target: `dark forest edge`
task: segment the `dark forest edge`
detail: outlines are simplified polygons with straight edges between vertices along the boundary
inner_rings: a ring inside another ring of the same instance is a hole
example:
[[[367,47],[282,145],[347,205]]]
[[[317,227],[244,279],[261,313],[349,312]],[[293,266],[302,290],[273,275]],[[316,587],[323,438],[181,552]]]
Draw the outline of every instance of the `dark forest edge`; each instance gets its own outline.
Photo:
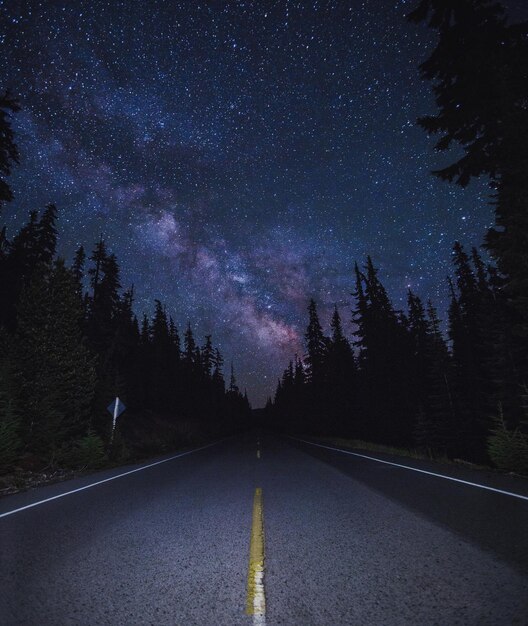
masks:
[[[528,161],[525,154],[528,143],[528,24],[509,24],[500,5],[488,0],[422,0],[408,18],[414,22],[425,22],[438,33],[438,46],[420,68],[423,77],[432,82],[439,114],[418,120],[428,134],[441,134],[435,148],[442,152],[454,143],[464,152],[462,158],[434,174],[464,187],[475,177],[488,176],[495,210],[495,226],[487,232],[484,245],[492,260],[489,264],[475,248],[468,253],[460,243],[454,244],[454,277],[449,283],[450,298],[448,339],[444,338],[434,306],[409,291],[407,312],[394,309],[370,256],[363,267],[356,266],[353,319],[356,329],[352,343],[345,337],[337,309],[332,320],[330,337],[323,334],[314,300],[310,304],[306,356],[291,362],[265,412],[266,423],[281,431],[359,439],[399,447],[418,447],[433,456],[464,459],[522,473],[528,472]],[[196,440],[236,431],[251,423],[249,402],[239,391],[233,376],[227,390],[222,373],[222,360],[208,337],[202,347],[197,346],[189,324],[182,349],[176,327],[159,300],[152,318],[145,316],[140,324],[133,311],[133,289],[121,291],[118,262],[102,240],[95,245],[86,274],[84,249],[80,248],[71,266],[56,256],[56,210],[52,204],[39,216],[32,212],[28,223],[10,240],[4,230],[0,237],[0,466],[10,469],[21,461],[38,466],[93,467],[106,462],[121,462],[134,454],[155,454]],[[9,94],[0,97],[0,205],[13,199],[5,178],[19,159],[9,119],[19,106]],[[110,447],[111,418],[104,407],[118,394],[128,407]]]
[[[276,427],[289,432],[358,440],[417,452],[427,458],[463,459],[478,464],[492,463],[499,468],[524,473],[528,471],[527,398],[526,386],[508,358],[520,345],[511,331],[507,307],[500,294],[496,269],[491,265],[486,268],[477,250],[472,249],[471,260],[459,243],[454,246],[455,283],[450,283],[449,331],[450,349],[441,331],[440,321],[431,302],[426,305],[409,289],[407,313],[395,310],[370,258],[362,272],[356,265],[355,307],[353,311],[355,330],[353,343],[345,337],[337,307],[332,317],[330,337],[324,334],[317,313],[316,303],[312,300],[309,307],[309,321],[305,335],[307,355],[291,362],[279,382],[273,402],[268,402],[267,417]]]
[[[495,224],[486,234],[484,245],[492,260],[485,263],[477,248],[468,253],[458,241],[453,248],[454,274],[448,284],[450,298],[448,341],[443,336],[435,308],[409,290],[407,312],[395,310],[369,256],[364,267],[356,267],[353,320],[356,329],[352,345],[344,335],[338,310],[332,320],[330,338],[323,333],[314,300],[310,303],[305,358],[292,361],[279,382],[274,401],[268,403],[267,414],[276,427],[289,432],[350,438],[403,448],[416,448],[433,457],[460,458],[528,474],[528,161],[525,154],[528,143],[528,23],[510,24],[501,5],[490,0],[422,0],[407,17],[414,23],[424,22],[438,34],[437,46],[419,69],[423,78],[432,82],[438,113],[420,118],[417,123],[430,135],[441,135],[434,149],[444,151],[457,144],[463,157],[432,174],[464,187],[475,177],[488,177],[495,211]]]
[[[229,385],[224,382],[222,355],[207,335],[202,346],[197,345],[190,322],[185,330],[182,347],[176,324],[160,301],[156,299],[154,314],[139,321],[133,311],[134,289],[121,290],[118,260],[109,252],[103,239],[97,242],[88,260],[81,245],[70,265],[56,255],[57,238],[55,205],[49,205],[40,216],[32,211],[28,221],[12,239],[7,239],[5,227],[0,234],[0,444],[0,472],[14,472],[20,482],[33,471],[57,475],[57,469],[91,469],[135,460],[221,437],[247,427],[251,417],[251,409],[246,395],[239,392],[232,367]],[[112,417],[106,408],[117,395],[126,404],[126,413],[118,419],[115,433],[112,438]]]

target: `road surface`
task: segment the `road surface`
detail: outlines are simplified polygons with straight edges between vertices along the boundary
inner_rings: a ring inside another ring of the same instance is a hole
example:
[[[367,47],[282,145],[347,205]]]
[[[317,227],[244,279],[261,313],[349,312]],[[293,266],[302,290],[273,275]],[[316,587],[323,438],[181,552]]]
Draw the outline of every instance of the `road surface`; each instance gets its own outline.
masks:
[[[110,470],[0,499],[0,625],[204,625],[381,625],[528,624],[528,481],[373,453],[366,454],[407,468],[322,448],[290,439],[249,433],[170,460]],[[263,511],[265,570],[264,574],[265,614],[248,615],[248,569],[258,487]],[[486,490],[466,482],[475,482],[499,491]],[[446,478],[412,470],[446,474]]]

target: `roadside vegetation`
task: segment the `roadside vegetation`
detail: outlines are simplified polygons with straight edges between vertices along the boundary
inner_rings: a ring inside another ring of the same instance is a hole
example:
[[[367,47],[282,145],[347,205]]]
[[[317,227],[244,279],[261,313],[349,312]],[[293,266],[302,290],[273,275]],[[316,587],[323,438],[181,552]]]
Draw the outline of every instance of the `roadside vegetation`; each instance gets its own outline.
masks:
[[[209,334],[198,341],[190,321],[178,328],[175,315],[159,300],[155,300],[153,313],[136,314],[134,287],[122,288],[121,267],[102,235],[88,253],[82,244],[70,260],[57,254],[60,216],[52,203],[41,212],[32,211],[19,231],[10,235],[5,227],[0,232],[0,477],[0,493],[22,485],[140,459],[236,432],[250,424],[251,410],[246,394],[238,389],[232,365],[227,383],[224,376],[224,359]],[[8,93],[0,98],[0,173],[6,176],[19,159],[10,117],[19,107]],[[113,433],[113,419],[107,407],[118,396],[126,408]],[[6,180],[0,180],[0,205],[13,199]]]

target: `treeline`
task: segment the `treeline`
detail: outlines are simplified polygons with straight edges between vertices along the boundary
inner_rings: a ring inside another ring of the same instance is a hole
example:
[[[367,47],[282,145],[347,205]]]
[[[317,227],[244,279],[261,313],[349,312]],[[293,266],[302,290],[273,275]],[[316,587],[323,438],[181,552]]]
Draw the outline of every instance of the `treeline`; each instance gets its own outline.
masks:
[[[248,399],[239,392],[233,373],[226,389],[223,372],[223,357],[207,335],[199,346],[189,323],[181,340],[174,320],[160,301],[156,299],[154,314],[138,320],[134,312],[134,289],[121,289],[119,263],[101,238],[87,258],[82,245],[77,251],[71,265],[57,255],[57,210],[50,204],[41,215],[32,212],[27,223],[9,240],[4,227],[0,237],[0,468],[5,469],[24,458],[31,459],[33,466],[52,465],[95,465],[106,457],[122,459],[131,454],[157,453],[193,441],[236,431],[247,424],[250,414]],[[112,417],[106,408],[117,395],[127,405],[126,413],[121,417],[111,446]]]
[[[437,33],[437,46],[420,67],[421,76],[432,83],[438,113],[420,118],[417,123],[430,135],[440,135],[435,150],[446,151],[455,144],[459,149],[458,160],[433,173],[441,179],[465,186],[475,177],[487,176],[495,209],[495,225],[487,231],[484,244],[494,264],[486,266],[475,249],[469,256],[458,242],[454,249],[454,281],[450,282],[449,343],[443,337],[434,307],[409,292],[407,313],[395,310],[369,258],[365,268],[356,268],[354,321],[357,328],[352,347],[343,334],[338,313],[333,316],[331,338],[324,337],[317,316],[315,303],[311,302],[306,358],[291,364],[280,382],[273,407],[268,407],[278,428],[322,434],[341,434],[390,444],[423,447],[434,453],[479,461],[493,460],[499,467],[528,472],[528,166],[525,149],[528,144],[528,23],[510,24],[501,5],[493,0],[421,0],[407,18],[413,23],[425,23]]]
[[[458,242],[454,247],[454,281],[450,282],[449,330],[450,348],[443,335],[435,307],[429,300],[425,305],[413,291],[408,291],[408,310],[404,312],[395,309],[370,258],[361,271],[356,264],[355,303],[352,319],[356,329],[351,342],[345,335],[337,307],[332,315],[330,336],[326,336],[319,321],[315,301],[310,302],[306,341],[306,356],[291,362],[279,382],[273,404],[267,407],[275,427],[292,432],[339,436],[400,447],[418,448],[432,455],[486,462],[491,458],[500,466],[525,471],[528,467],[527,407],[528,393],[519,365],[522,358],[512,331],[511,317],[500,291],[500,281],[493,266],[486,266],[476,248],[469,256]]]

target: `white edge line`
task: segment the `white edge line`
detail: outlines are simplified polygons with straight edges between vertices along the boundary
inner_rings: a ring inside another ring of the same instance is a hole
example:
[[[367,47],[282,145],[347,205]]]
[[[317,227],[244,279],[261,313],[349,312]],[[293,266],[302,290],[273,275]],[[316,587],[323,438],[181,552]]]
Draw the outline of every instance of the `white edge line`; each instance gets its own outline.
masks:
[[[480,484],[455,478],[440,474],[396,463],[383,460],[373,457],[337,448],[316,443],[302,439],[290,436],[288,436],[289,438],[315,446],[371,460],[381,463],[421,473],[441,478],[490,491],[528,501],[528,496],[526,496],[506,491]]]
[[[116,475],[67,492],[56,495],[4,513],[0,514],[0,518],[6,517],[22,511],[42,504],[54,500],[70,495],[113,480],[132,474],[157,465],[165,463],[170,461],[216,445],[224,439],[214,442],[205,446],[181,453],[165,459]]]

